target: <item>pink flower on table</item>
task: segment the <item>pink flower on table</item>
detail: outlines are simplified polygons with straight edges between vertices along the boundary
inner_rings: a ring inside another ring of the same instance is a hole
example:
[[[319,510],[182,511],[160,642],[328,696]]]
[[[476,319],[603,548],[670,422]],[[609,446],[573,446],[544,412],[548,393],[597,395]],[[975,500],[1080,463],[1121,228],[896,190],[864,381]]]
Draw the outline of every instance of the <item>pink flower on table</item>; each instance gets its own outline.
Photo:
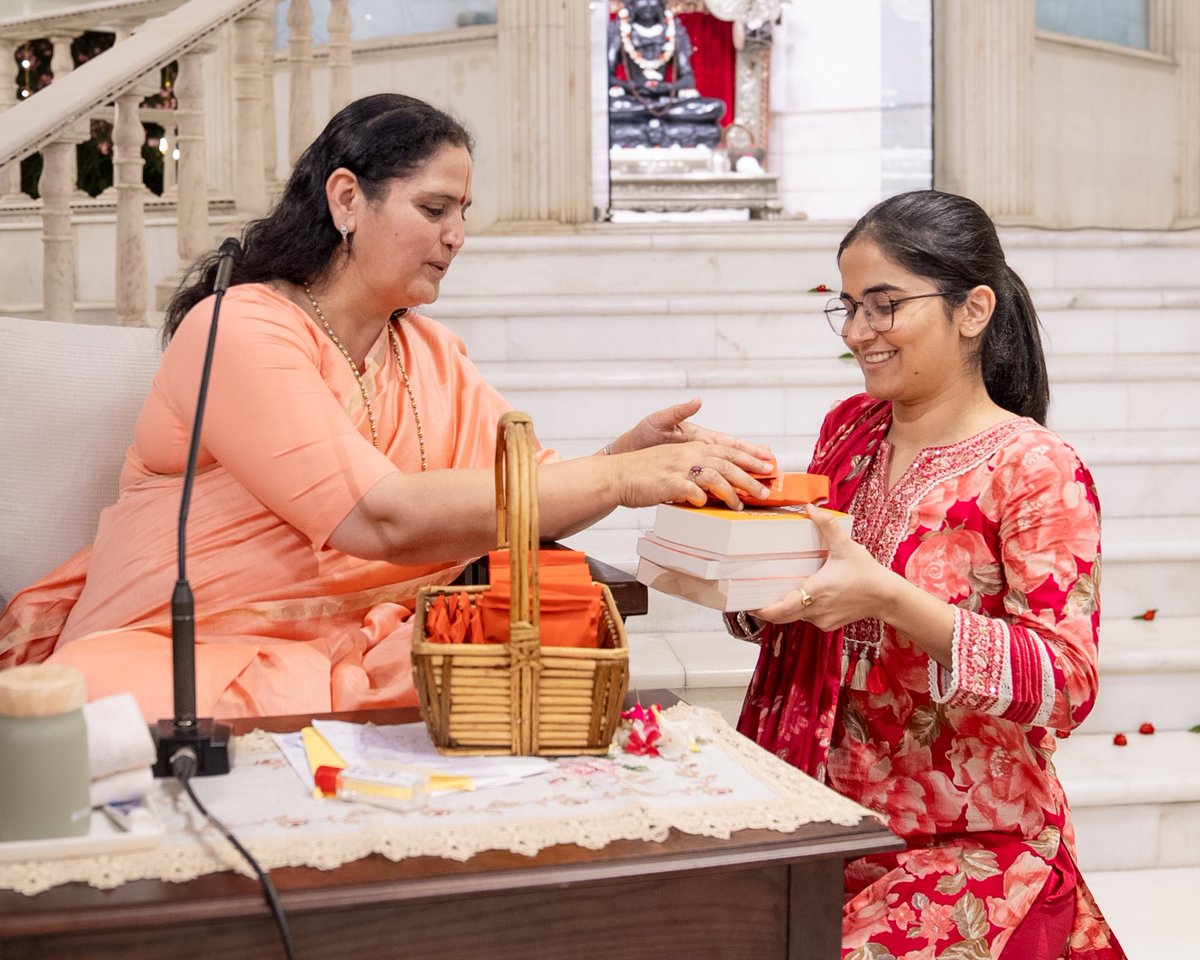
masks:
[[[978,532],[961,528],[938,533],[927,534],[909,557],[904,570],[905,578],[930,594],[950,602],[970,595],[972,589],[968,577],[969,570],[992,564],[996,561],[983,538]]]
[[[919,927],[921,935],[925,937],[928,942],[934,942],[946,938],[956,925],[952,917],[953,907],[948,904],[931,902],[920,913]]]

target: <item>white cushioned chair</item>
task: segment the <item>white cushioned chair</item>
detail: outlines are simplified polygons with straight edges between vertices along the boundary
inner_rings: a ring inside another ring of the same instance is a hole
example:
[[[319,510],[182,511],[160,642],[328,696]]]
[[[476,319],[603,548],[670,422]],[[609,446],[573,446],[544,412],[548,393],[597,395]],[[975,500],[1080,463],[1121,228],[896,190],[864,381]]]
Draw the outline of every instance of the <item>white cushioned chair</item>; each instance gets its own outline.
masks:
[[[0,516],[0,598],[7,599],[66,560],[93,539],[101,509],[116,500],[119,475],[138,415],[160,358],[159,329],[78,324],[0,317]]]

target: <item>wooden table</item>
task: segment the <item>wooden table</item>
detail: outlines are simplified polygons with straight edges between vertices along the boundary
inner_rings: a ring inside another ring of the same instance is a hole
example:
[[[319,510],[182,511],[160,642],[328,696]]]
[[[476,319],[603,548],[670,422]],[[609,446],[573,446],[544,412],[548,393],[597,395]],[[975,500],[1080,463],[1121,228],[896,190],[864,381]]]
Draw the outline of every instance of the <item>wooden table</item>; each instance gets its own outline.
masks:
[[[412,958],[422,960],[566,960],[718,960],[835,960],[839,957],[843,859],[902,846],[887,830],[870,819],[852,827],[813,823],[789,835],[765,830],[743,831],[726,840],[672,833],[664,843],[621,841],[594,852],[570,844],[551,847],[532,858],[504,851],[483,852],[464,863],[428,857],[393,862],[377,854],[328,872],[309,868],[280,868],[271,872],[288,917],[299,960]],[[283,957],[278,935],[257,882],[227,871],[180,884],[139,880],[108,891],[70,883],[31,897],[0,891],[0,957],[4,960],[81,960],[85,958],[195,960]],[[235,729],[295,730],[311,721],[307,715],[237,721]],[[378,724],[417,720],[415,709],[369,713]],[[364,720],[368,714],[335,714],[334,718]]]

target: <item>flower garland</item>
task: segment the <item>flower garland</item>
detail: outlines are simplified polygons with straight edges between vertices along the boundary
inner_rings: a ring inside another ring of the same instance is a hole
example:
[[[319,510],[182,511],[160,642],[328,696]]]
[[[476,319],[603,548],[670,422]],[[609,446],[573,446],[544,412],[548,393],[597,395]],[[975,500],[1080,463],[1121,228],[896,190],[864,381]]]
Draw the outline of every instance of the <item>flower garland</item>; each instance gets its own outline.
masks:
[[[664,42],[658,57],[653,60],[643,57],[634,45],[632,38],[633,28],[627,8],[622,7],[618,13],[618,26],[624,51],[628,56],[642,71],[648,79],[662,80],[666,66],[673,60],[676,50],[676,22],[674,13],[668,9],[664,11],[666,24]]]

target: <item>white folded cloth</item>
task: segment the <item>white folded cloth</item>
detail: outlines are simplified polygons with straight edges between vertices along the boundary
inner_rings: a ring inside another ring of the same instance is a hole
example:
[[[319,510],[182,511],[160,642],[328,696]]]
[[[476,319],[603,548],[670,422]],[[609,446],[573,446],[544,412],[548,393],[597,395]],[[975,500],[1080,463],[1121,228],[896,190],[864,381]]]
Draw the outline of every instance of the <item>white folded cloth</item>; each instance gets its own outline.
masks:
[[[144,766],[91,780],[89,791],[91,805],[95,807],[118,802],[137,800],[146,795],[152,787],[154,778],[150,766]]]
[[[87,729],[88,759],[93,805],[140,798],[149,790],[153,780],[150,768],[156,757],[154,744],[147,725],[133,695],[125,693],[101,698],[87,703],[82,707]]]

